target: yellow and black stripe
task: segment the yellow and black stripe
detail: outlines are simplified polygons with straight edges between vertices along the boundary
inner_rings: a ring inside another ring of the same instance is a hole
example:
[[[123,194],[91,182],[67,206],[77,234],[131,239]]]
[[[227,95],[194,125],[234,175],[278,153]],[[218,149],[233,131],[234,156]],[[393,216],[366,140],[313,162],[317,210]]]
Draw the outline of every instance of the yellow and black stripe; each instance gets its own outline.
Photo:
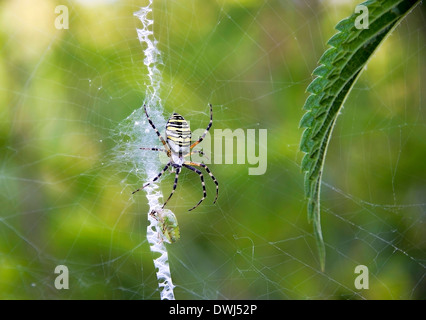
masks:
[[[191,141],[191,131],[189,125],[185,119],[181,115],[177,113],[173,113],[169,119],[166,125],[166,132],[167,142],[171,147],[176,154],[183,151],[188,152],[188,148],[190,147]]]

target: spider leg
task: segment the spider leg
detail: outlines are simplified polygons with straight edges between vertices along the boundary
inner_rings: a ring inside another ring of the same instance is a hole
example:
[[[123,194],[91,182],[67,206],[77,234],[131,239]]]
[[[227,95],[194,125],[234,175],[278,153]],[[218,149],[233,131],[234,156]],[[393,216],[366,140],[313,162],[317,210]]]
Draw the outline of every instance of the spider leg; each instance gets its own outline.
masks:
[[[191,170],[197,173],[199,176],[200,177],[203,190],[203,195],[202,199],[192,208],[188,210],[191,211],[193,210],[200,205],[202,201],[206,198],[207,195],[205,185],[204,179],[203,175],[201,171],[193,167],[186,164],[183,164],[183,166],[190,170]]]
[[[212,125],[213,121],[212,110],[212,106],[213,105],[209,104],[210,108],[210,121],[205,131],[201,137],[195,142],[190,146],[190,149],[194,148],[197,145],[201,142],[202,142],[205,137],[207,133],[210,129]]]
[[[218,181],[216,179],[212,173],[206,165],[202,163],[193,162],[185,161],[184,164],[187,165],[198,166],[203,167],[212,179],[214,182],[216,186],[216,196],[214,201],[213,204],[216,203],[217,199],[218,199],[219,187]]]
[[[178,181],[180,170],[181,172],[181,168],[180,166],[176,168],[176,172],[173,188],[171,193],[168,198],[165,202],[162,207],[163,210],[165,206],[170,199],[173,195],[176,189]]]
[[[134,194],[139,191],[143,189],[152,183],[158,180],[171,164],[170,161],[157,176],[151,181],[145,184],[140,188],[139,188],[136,190],[131,193]]]
[[[183,156],[186,157],[196,153],[200,154],[200,155],[205,157],[205,158],[209,159],[203,151],[199,150],[192,150],[194,151],[190,151],[192,152],[185,155]]]
[[[152,127],[156,133],[159,138],[161,142],[165,147],[168,154],[170,153],[170,150],[166,142],[157,129],[150,118],[147,112],[146,106],[144,103],[144,110],[149,123]]]
[[[147,148],[141,147],[143,148],[138,148],[142,150],[157,151],[162,152],[166,152],[166,150],[161,148]]]

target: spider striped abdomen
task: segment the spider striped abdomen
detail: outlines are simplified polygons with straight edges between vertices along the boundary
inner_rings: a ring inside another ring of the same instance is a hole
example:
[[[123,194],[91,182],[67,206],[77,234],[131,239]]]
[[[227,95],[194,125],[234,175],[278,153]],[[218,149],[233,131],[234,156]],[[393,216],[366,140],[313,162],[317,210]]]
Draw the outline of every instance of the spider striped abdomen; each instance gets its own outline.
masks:
[[[184,155],[190,152],[191,138],[191,131],[188,123],[182,116],[177,113],[173,113],[169,119],[166,125],[166,134],[167,142],[172,152],[180,155]]]

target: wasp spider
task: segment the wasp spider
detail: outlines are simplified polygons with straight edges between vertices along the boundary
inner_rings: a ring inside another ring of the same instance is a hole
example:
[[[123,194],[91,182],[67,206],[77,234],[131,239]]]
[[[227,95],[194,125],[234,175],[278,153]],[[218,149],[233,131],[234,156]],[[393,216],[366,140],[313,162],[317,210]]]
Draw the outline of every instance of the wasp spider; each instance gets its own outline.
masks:
[[[213,123],[212,110],[212,106],[210,103],[210,121],[203,135],[195,142],[191,144],[191,130],[186,120],[179,113],[173,113],[167,122],[166,127],[166,141],[161,135],[150,118],[147,112],[146,105],[143,106],[149,123],[156,133],[164,147],[164,149],[160,148],[139,148],[143,150],[147,150],[165,152],[170,160],[163,169],[152,181],[145,184],[140,188],[134,191],[133,194],[141,190],[159,179],[166,171],[170,166],[176,169],[174,184],[172,191],[168,198],[163,204],[162,209],[163,209],[174,193],[176,189],[180,172],[183,167],[195,172],[200,176],[203,193],[203,198],[192,208],[188,210],[191,211],[200,205],[200,204],[207,196],[203,174],[200,170],[193,167],[196,166],[204,168],[216,185],[216,196],[213,204],[217,201],[219,191],[218,182],[209,169],[204,163],[200,163],[187,161],[184,158],[194,153],[198,153],[204,155],[201,151],[191,151],[195,146],[202,142]]]

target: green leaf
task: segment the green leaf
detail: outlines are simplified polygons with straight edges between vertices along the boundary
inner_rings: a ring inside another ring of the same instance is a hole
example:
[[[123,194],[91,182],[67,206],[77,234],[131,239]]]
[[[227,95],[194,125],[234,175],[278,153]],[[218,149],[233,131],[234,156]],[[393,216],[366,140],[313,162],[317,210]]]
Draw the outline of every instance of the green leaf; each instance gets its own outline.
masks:
[[[313,222],[314,234],[319,253],[321,269],[325,269],[325,247],[321,230],[320,213],[320,189],[325,156],[333,128],[343,104],[366,64],[383,41],[409,12],[418,4],[420,0],[370,0],[360,4],[368,7],[368,15],[369,29],[359,29],[355,28],[355,22],[360,13],[355,13],[338,23],[336,28],[339,32],[332,37],[327,43],[332,47],[325,51],[319,61],[319,65],[312,73],[316,77],[308,87],[306,91],[310,93],[303,108],[307,111],[300,121],[300,127],[305,128],[300,144],[300,150],[306,153],[302,161],[301,167],[305,174],[305,195],[308,201],[308,221]]]

